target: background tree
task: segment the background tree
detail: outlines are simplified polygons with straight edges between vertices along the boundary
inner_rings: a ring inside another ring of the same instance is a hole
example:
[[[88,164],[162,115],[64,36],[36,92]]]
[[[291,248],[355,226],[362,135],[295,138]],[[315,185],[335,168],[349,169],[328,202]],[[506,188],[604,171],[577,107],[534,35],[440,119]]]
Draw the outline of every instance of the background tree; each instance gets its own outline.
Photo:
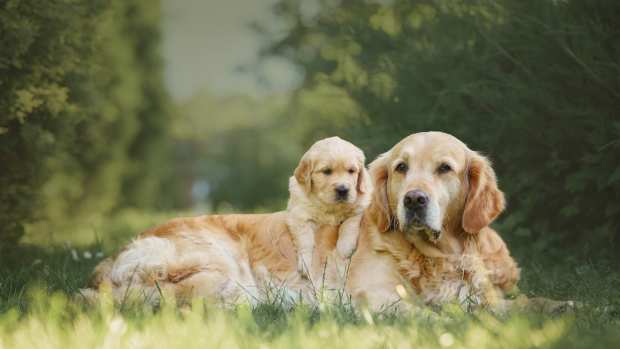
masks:
[[[158,52],[159,34],[159,6],[149,1],[56,1],[43,3],[36,1],[5,1],[0,6],[0,164],[0,249],[14,245],[24,231],[24,223],[40,221],[40,226],[33,225],[34,234],[53,234],[58,224],[65,225],[78,219],[87,222],[102,216],[120,205],[154,206],[157,202],[155,186],[165,178],[165,171],[151,171],[166,152],[167,123],[169,119],[167,96],[162,87],[161,64]],[[123,200],[118,200],[124,187]]]

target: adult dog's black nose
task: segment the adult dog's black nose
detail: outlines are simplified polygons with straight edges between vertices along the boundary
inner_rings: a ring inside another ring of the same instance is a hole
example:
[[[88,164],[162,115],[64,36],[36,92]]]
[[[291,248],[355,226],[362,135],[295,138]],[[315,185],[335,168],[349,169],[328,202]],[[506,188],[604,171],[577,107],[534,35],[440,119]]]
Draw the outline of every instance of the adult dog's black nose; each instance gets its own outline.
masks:
[[[349,189],[347,186],[343,185],[338,185],[335,189],[336,195],[338,199],[346,199],[348,195],[349,191]]]
[[[429,198],[427,194],[421,190],[414,190],[406,193],[404,197],[404,205],[407,209],[412,210],[417,210],[425,208],[429,202]]]

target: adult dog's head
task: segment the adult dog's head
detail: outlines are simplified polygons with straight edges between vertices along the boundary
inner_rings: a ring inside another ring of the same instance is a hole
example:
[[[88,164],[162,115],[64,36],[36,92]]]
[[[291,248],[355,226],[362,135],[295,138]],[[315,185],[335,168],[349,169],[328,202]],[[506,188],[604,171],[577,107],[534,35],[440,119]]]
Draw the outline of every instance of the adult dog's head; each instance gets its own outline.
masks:
[[[306,197],[313,201],[318,202],[321,206],[334,207],[350,207],[359,205],[361,201],[368,201],[372,190],[372,183],[365,167],[365,157],[363,152],[356,146],[338,137],[331,137],[315,142],[303,156],[294,173],[294,178],[303,190]]]
[[[488,225],[503,211],[505,204],[504,195],[498,188],[494,171],[486,158],[471,150],[463,143],[451,135],[439,132],[425,132],[414,134],[404,139],[370,164],[370,171],[375,187],[374,195],[370,208],[370,212],[380,231],[399,230],[412,242],[420,238],[435,243],[441,239],[443,232],[465,232],[475,234]]]

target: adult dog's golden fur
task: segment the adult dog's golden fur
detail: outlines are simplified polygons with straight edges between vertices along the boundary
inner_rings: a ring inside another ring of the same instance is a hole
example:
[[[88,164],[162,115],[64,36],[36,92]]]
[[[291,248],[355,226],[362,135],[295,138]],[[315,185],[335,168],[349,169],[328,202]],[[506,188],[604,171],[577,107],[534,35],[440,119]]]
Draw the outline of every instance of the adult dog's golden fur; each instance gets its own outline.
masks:
[[[291,196],[288,210],[269,214],[247,214],[213,215],[176,219],[143,233],[116,256],[105,260],[95,269],[93,288],[110,288],[115,299],[120,300],[128,294],[143,295],[148,300],[157,301],[162,291],[180,298],[207,297],[227,304],[232,303],[265,301],[275,295],[291,302],[300,297],[305,301],[314,301],[317,287],[313,280],[325,280],[333,285],[343,267],[343,255],[334,250],[339,235],[344,235],[349,239],[347,248],[353,249],[356,242],[360,217],[356,218],[348,230],[339,234],[339,228],[346,219],[361,214],[369,200],[371,185],[364,163],[363,153],[350,143],[334,137],[317,142],[302,159],[290,182]],[[319,274],[308,281],[298,273],[297,251],[304,252],[309,273]],[[335,196],[335,188],[350,187],[346,196]],[[304,249],[299,248],[300,234],[304,240]]]
[[[438,131],[414,134],[404,139],[370,164],[370,171],[375,187],[372,201],[363,218],[358,249],[352,259],[347,289],[356,301],[365,303],[376,309],[396,303],[401,299],[397,291],[398,285],[407,286],[426,302],[435,304],[454,301],[477,305],[495,305],[502,302],[504,292],[511,289],[519,279],[519,270],[502,239],[489,225],[504,209],[504,195],[498,188],[495,175],[489,161],[452,136]]]

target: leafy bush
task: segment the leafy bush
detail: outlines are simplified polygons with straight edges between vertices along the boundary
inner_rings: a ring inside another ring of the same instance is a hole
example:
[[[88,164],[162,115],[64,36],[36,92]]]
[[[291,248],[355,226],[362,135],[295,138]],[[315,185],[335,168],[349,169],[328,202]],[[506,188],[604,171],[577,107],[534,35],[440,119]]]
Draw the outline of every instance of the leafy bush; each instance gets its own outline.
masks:
[[[157,48],[159,40],[159,6],[147,1],[59,1],[49,2],[8,0],[0,6],[0,154],[0,247],[7,247],[15,243],[23,233],[25,222],[37,220],[42,224],[34,230],[38,233],[53,231],[55,224],[65,224],[78,218],[87,221],[93,217],[104,214],[118,205],[121,190],[125,190],[123,201],[142,206],[157,202],[143,193],[158,193],[154,188],[163,176],[160,172],[146,172],[156,166],[158,156],[165,152],[167,116],[167,97],[162,89],[161,66]]]

